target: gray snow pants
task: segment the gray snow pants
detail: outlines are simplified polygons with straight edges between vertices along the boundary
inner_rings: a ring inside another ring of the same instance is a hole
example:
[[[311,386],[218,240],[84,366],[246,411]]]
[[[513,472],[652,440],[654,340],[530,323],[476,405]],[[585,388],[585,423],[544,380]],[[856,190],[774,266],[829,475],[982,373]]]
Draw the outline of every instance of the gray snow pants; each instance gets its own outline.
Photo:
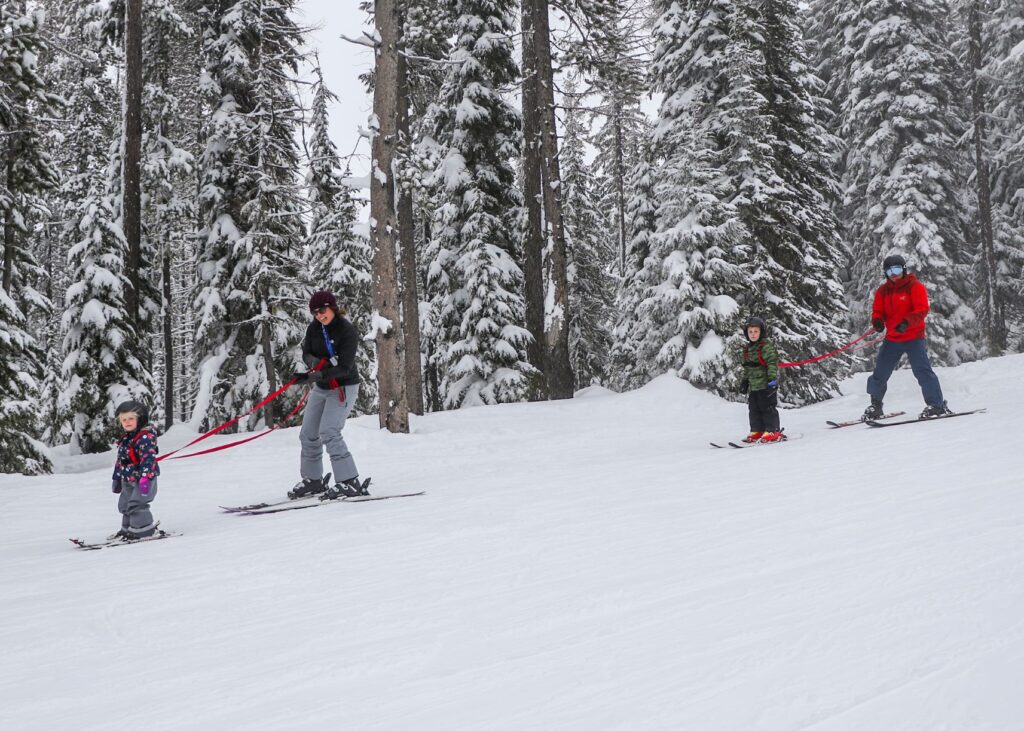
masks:
[[[333,478],[338,483],[358,476],[356,465],[342,434],[345,422],[358,396],[359,385],[343,386],[345,398],[342,403],[339,389],[312,388],[306,405],[300,432],[301,454],[300,476],[304,479],[321,479],[323,475],[322,453],[325,448],[331,460]]]
[[[118,508],[122,515],[122,528],[136,534],[143,534],[149,532],[156,526],[150,508],[150,504],[156,496],[158,478],[154,478],[150,483],[148,495],[144,496],[139,492],[138,483],[133,481],[122,480],[118,503]]]

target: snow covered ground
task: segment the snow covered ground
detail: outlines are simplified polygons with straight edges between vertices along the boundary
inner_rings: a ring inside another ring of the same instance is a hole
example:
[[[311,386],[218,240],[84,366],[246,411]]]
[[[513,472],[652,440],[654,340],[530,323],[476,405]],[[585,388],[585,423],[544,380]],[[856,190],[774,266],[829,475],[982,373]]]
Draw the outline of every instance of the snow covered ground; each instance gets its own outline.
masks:
[[[0,476],[0,724],[6,731],[46,729],[508,729],[1024,729],[1024,497],[1018,415],[1024,411],[1024,355],[939,371],[953,408],[988,406],[988,414],[880,430],[860,426],[830,432],[824,420],[857,416],[865,405],[864,375],[847,384],[843,398],[783,414],[783,424],[803,440],[743,451],[710,449],[707,440],[737,438],[746,431],[745,405],[725,403],[669,376],[623,396],[595,390],[571,402],[474,409],[416,419],[411,436],[381,433],[374,418],[355,419],[345,430],[364,474],[372,474],[377,493],[426,487],[426,496],[254,517],[223,515],[217,507],[279,496],[297,479],[297,432],[282,431],[250,445],[193,460],[166,462],[154,513],[181,538],[94,552],[76,551],[66,537],[99,538],[120,526],[109,484],[110,458],[61,463],[85,471],[38,478]],[[909,370],[894,376],[886,406],[920,411],[921,398]]]

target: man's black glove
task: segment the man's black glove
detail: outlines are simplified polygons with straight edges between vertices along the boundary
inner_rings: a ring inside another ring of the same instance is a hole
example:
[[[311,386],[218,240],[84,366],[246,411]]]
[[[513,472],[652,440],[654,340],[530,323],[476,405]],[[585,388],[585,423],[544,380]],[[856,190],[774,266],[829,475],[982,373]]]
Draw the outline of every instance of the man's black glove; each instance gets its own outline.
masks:
[[[746,380],[742,380],[738,387],[738,392],[741,394],[747,394],[749,389],[749,382]]]
[[[293,374],[292,380],[294,380],[296,384],[302,384],[308,382],[310,379],[310,373],[302,371],[295,371]]]
[[[908,320],[904,319],[894,328],[895,332],[903,334],[909,328],[909,324]]]
[[[122,487],[120,479],[112,479],[112,491],[115,495],[121,493]]]
[[[881,319],[874,319],[872,322],[874,332],[879,333],[883,332],[885,328],[885,322]]]

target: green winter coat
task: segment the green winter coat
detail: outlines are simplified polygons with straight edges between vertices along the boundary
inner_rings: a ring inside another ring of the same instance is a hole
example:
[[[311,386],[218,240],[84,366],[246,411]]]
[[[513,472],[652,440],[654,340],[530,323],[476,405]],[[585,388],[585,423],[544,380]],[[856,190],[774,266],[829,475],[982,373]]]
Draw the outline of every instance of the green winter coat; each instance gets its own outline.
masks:
[[[747,382],[750,392],[763,390],[767,388],[770,381],[777,381],[779,376],[779,359],[777,351],[773,344],[762,336],[756,343],[747,342],[744,346],[741,355],[740,382]]]

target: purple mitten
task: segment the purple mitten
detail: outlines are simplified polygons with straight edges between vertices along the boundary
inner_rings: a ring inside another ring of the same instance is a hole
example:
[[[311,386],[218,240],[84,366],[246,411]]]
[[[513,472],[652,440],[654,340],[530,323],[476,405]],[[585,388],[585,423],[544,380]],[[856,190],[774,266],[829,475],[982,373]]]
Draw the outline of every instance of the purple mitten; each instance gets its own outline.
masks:
[[[138,482],[139,491],[142,496],[148,496],[150,487],[150,478],[143,476]]]

